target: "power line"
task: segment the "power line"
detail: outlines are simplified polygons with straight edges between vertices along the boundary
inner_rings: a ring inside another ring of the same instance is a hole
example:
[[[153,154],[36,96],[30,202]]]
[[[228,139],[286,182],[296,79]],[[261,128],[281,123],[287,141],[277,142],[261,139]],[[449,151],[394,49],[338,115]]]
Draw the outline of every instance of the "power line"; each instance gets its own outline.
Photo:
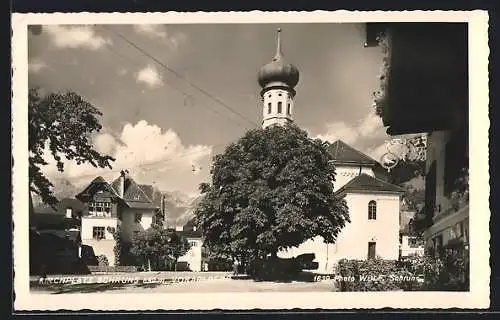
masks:
[[[200,153],[204,152],[200,150],[197,151],[189,152],[182,155],[178,156],[175,158],[168,158],[155,161],[146,163],[139,164],[132,166],[131,166],[127,169],[135,169],[139,168],[144,170],[144,167],[147,167],[157,165],[162,163],[166,163],[177,160],[182,158]],[[94,173],[90,174],[87,174],[79,175],[71,178],[78,179],[89,177],[94,177],[98,175],[98,173]],[[107,174],[116,173],[120,172],[123,168],[122,169],[118,169],[106,171],[101,174]],[[215,149],[222,146],[226,146],[226,144],[217,144],[212,147]],[[170,170],[172,169],[171,167]]]
[[[256,123],[249,119],[239,112],[235,110],[221,100],[202,88],[188,80],[182,75],[166,65],[161,61],[150,54],[124,36],[118,32],[108,27],[103,26],[103,28],[113,33],[134,48],[155,62],[166,70],[170,72],[185,82],[205,95],[210,98],[229,111],[237,115],[244,120],[249,123],[253,125],[258,126]]]
[[[113,49],[113,48],[110,44],[106,43],[106,45],[104,47],[110,52],[121,58],[130,62],[136,65],[137,66],[139,66],[139,63],[133,59]],[[181,89],[166,81],[165,81],[168,85],[181,94],[186,98],[191,98],[193,97],[189,94],[181,90]]]

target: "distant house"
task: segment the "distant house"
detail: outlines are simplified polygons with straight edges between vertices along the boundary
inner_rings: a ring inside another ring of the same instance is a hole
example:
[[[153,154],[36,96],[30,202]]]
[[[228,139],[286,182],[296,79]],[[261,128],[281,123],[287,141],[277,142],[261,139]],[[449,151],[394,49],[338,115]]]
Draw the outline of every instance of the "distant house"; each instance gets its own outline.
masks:
[[[202,237],[202,233],[196,226],[192,218],[186,225],[182,226],[176,228],[176,231],[183,237],[187,239],[191,246],[190,250],[184,255],[178,259],[178,262],[183,262],[187,263],[190,270],[193,271],[199,271],[204,270],[202,266],[204,262],[204,250]]]
[[[80,193],[76,197],[88,207],[81,218],[81,233],[82,243],[92,247],[96,255],[106,255],[110,265],[115,265],[114,247],[115,243],[114,234],[119,224],[121,229],[121,236],[123,240],[130,241],[134,234],[150,227],[158,217],[164,217],[164,195],[152,185],[137,184],[127,171],[122,171],[119,177],[109,184],[101,177],[97,177]]]

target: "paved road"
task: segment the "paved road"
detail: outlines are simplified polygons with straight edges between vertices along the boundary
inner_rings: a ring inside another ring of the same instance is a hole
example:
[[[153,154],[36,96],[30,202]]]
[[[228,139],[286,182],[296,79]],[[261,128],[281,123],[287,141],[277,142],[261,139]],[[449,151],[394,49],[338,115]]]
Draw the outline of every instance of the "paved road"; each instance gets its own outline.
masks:
[[[86,283],[74,284],[70,283],[60,284],[43,284],[35,283],[31,290],[32,293],[55,293],[59,294],[64,293],[137,293],[196,292],[202,293],[211,292],[295,292],[299,291],[312,292],[329,292],[334,291],[334,283],[330,281],[309,282],[305,281],[281,282],[271,282],[265,281],[259,282],[248,279],[232,279],[217,273],[217,277],[191,277],[190,279],[179,277],[171,278],[165,281],[166,277],[157,277],[152,276],[148,281],[142,281],[138,283]],[[148,279],[144,275],[141,275],[142,279]]]

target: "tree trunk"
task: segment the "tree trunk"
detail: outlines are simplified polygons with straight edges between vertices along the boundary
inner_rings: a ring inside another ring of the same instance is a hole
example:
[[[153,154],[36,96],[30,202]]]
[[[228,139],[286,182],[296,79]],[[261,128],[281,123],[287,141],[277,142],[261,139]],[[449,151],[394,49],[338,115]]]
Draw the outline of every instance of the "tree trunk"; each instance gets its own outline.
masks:
[[[151,272],[151,262],[149,256],[148,259],[148,271]]]
[[[177,260],[179,259],[175,258],[174,261],[174,271],[177,271]]]

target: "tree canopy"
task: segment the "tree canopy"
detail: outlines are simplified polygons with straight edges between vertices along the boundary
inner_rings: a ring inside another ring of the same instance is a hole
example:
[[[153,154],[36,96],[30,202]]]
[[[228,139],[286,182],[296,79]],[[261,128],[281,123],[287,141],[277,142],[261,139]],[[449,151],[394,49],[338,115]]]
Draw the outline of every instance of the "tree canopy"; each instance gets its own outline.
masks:
[[[179,257],[187,253],[190,248],[190,245],[186,238],[181,236],[173,230],[163,228],[161,225],[153,224],[151,227],[134,235],[130,251],[135,256],[141,258],[143,262],[148,264],[149,268],[151,268],[151,260],[154,266],[158,264],[160,260],[167,258],[172,258],[176,263]]]
[[[335,170],[330,153],[326,150],[327,144],[318,139],[314,140],[308,137],[306,132],[294,125],[274,126],[263,129],[250,130],[240,139],[227,147],[224,153],[215,156],[211,170],[212,178],[211,184],[200,184],[203,197],[195,211],[198,223],[203,233],[206,246],[212,251],[234,256],[275,254],[279,250],[296,246],[316,236],[322,236],[326,242],[333,243],[341,230],[349,220],[348,209],[345,200],[337,197],[334,192]]]
[[[98,109],[74,92],[41,94],[38,88],[29,89],[28,123],[29,127],[29,175],[30,191],[38,194],[43,202],[54,206],[58,202],[51,191],[53,185],[40,168],[48,164],[44,158],[44,153],[48,150],[56,162],[57,167],[60,172],[64,171],[63,158],[74,161],[78,164],[89,163],[95,167],[111,167],[111,162],[115,160],[112,156],[100,154],[94,147],[92,143],[92,134],[98,133],[102,128],[98,118],[103,115]]]

